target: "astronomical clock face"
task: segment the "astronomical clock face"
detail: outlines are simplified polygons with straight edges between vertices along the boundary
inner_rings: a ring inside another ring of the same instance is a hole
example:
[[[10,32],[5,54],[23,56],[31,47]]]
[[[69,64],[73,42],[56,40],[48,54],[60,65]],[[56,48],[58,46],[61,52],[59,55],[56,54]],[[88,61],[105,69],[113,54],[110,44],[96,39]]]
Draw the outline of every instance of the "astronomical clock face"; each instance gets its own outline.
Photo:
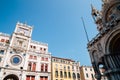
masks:
[[[24,62],[24,57],[20,54],[14,54],[14,53],[10,55],[7,62],[9,66],[9,67],[18,68],[22,67]]]
[[[21,56],[17,55],[13,55],[10,59],[12,65],[17,65],[21,64],[22,60]]]
[[[116,3],[114,4],[110,7],[109,8],[106,13],[105,20],[107,22],[108,22],[115,19],[119,16],[120,16],[120,3]]]

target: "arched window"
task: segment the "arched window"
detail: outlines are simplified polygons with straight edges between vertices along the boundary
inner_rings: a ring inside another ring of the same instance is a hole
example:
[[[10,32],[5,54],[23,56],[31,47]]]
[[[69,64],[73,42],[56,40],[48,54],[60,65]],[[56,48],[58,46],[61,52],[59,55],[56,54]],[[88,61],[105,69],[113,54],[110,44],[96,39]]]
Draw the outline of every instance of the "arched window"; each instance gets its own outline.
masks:
[[[28,69],[26,70],[31,70],[32,64],[30,61],[28,64]]]
[[[74,72],[73,75],[73,79],[76,79],[76,76]]]
[[[26,80],[30,80],[30,76],[26,76]]]
[[[120,52],[120,33],[115,36],[113,38],[110,42],[109,48],[109,52],[112,54],[119,54]]]
[[[45,72],[48,72],[48,64],[45,64]]]
[[[68,77],[71,78],[71,74],[72,73],[68,72]]]
[[[35,80],[35,76],[26,76],[26,80]],[[11,80],[11,79],[10,78],[10,80]]]
[[[44,64],[41,64],[41,72],[45,71],[44,70]]]
[[[35,76],[31,76],[31,80],[35,80]]]
[[[61,70],[60,72],[60,76],[62,79],[63,76],[63,72]]]
[[[36,63],[33,63],[32,70],[33,71],[37,70],[36,69]]]
[[[58,71],[55,71],[55,77],[58,77]]]
[[[80,74],[78,72],[77,74],[77,78],[80,78]]]
[[[45,78],[42,76],[40,76],[40,80],[43,80]]]
[[[64,72],[64,77],[67,78],[67,74],[68,73]]]
[[[46,75],[44,80],[48,80],[48,77]]]

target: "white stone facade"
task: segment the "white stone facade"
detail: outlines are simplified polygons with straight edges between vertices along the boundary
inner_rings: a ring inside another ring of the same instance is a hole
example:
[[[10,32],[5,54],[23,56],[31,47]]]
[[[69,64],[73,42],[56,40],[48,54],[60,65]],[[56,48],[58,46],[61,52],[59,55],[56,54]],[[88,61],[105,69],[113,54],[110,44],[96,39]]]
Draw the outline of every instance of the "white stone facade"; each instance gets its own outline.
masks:
[[[80,71],[81,79],[82,80],[97,80],[95,76],[95,74],[94,70],[92,66],[81,66],[80,69],[81,73]],[[101,80],[108,80],[107,77],[103,76],[102,75]],[[103,72],[102,68],[101,70],[100,68],[101,74]]]
[[[19,23],[19,21],[16,25],[16,26],[15,30],[11,36],[7,34],[1,33],[0,34],[0,80],[51,80],[51,55],[48,51],[48,44],[35,41],[31,40],[32,31],[32,27],[25,24]]]

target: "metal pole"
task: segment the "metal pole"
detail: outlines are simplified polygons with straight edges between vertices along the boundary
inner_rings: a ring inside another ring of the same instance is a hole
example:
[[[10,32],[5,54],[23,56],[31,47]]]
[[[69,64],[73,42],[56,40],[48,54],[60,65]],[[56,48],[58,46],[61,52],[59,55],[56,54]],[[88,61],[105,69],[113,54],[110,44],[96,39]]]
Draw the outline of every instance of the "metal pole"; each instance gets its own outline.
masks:
[[[86,36],[88,43],[89,41],[88,34],[86,29],[84,21],[82,17],[81,18],[83,25]]]

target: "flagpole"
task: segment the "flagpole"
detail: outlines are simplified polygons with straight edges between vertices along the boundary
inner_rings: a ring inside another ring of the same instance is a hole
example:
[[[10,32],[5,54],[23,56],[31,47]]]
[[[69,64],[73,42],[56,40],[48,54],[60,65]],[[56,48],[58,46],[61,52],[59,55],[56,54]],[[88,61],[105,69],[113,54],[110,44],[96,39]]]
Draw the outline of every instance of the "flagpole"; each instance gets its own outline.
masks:
[[[83,25],[86,36],[88,43],[89,41],[89,39],[87,31],[85,25],[85,24],[82,16],[81,18]]]

